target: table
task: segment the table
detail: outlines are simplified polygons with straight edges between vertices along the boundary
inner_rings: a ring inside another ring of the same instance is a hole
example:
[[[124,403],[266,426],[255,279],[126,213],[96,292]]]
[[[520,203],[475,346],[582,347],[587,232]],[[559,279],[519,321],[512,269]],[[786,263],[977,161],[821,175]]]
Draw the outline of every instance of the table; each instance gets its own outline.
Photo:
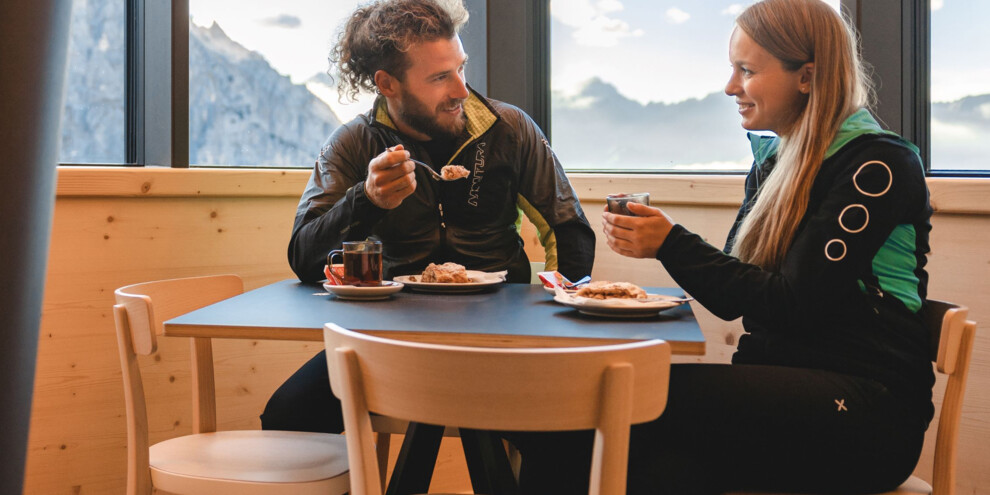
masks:
[[[285,280],[241,294],[164,322],[164,336],[281,340],[322,341],[323,323],[332,322],[352,330],[398,339],[466,345],[513,347],[598,345],[649,339],[663,339],[670,343],[673,353],[699,355],[705,352],[705,339],[688,304],[665,311],[655,318],[641,319],[610,319],[587,316],[552,301],[552,297],[540,285],[520,284],[502,284],[478,293],[454,294],[412,292],[406,289],[380,301],[346,301],[330,295],[319,285],[301,283],[295,280]],[[682,295],[682,290],[669,288],[646,288],[650,293]]]
[[[391,338],[458,345],[509,347],[553,347],[598,345],[650,339],[662,339],[670,343],[673,353],[702,355],[705,351],[704,337],[689,305],[685,304],[645,319],[614,319],[589,316],[555,302],[542,286],[526,284],[500,284],[476,293],[423,293],[404,290],[382,301],[349,301],[327,294],[321,285],[285,280],[241,294],[164,322],[164,336],[280,340],[323,341],[323,323],[332,322],[348,329]],[[410,423],[386,494],[425,493],[428,489],[443,430],[442,426]],[[476,491],[484,493],[514,493],[515,489],[499,438],[495,434],[461,429],[460,433],[472,483]],[[683,295],[681,289],[647,288],[649,293]]]

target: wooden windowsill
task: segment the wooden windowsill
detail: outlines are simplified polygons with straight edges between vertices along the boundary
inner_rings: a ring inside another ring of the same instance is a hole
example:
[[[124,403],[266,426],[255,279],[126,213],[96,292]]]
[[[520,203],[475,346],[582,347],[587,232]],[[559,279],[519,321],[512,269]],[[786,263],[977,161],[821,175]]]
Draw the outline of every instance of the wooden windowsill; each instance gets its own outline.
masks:
[[[292,170],[251,168],[181,169],[140,167],[58,167],[57,197],[212,197],[300,197],[311,173],[309,169]],[[744,177],[740,175],[669,175],[660,174],[639,175],[572,173],[568,175],[581,202],[601,202],[608,193],[623,191],[627,192],[650,191],[652,203],[706,206],[738,206],[742,199]],[[990,192],[990,178],[928,178],[932,204],[938,213],[990,215],[990,202],[983,200]]]

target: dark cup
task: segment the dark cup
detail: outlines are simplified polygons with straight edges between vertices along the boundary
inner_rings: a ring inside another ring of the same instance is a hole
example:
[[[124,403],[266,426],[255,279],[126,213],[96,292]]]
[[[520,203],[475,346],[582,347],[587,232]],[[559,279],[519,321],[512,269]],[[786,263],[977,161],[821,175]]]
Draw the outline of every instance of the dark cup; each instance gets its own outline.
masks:
[[[649,206],[649,193],[643,192],[641,193],[625,193],[609,194],[606,199],[608,211],[615,214],[630,216],[636,216],[627,209],[627,203],[632,202],[638,203]]]
[[[343,242],[342,249],[331,250],[328,256],[328,266],[333,266],[333,257],[340,255],[343,260],[343,272],[341,281],[342,285],[366,286],[382,286],[382,242],[371,240],[365,241]]]

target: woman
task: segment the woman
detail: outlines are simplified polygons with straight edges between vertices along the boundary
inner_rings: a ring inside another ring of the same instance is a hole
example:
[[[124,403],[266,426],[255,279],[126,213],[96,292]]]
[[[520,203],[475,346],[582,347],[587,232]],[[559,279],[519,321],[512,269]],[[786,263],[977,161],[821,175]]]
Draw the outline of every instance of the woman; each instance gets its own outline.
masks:
[[[739,489],[803,492],[877,492],[894,488],[911,473],[920,454],[925,430],[933,415],[928,336],[919,314],[926,296],[925,266],[931,213],[922,165],[913,145],[881,129],[865,108],[870,91],[858,57],[855,37],[832,8],[818,0],[764,0],[741,13],[729,44],[732,75],[724,91],[737,101],[744,129],[773,131],[777,137],[750,136],[756,160],[746,180],[746,197],[723,251],[708,244],[656,208],[629,203],[633,217],[603,213],[604,232],[611,249],[628,257],[658,259],[677,283],[713,314],[728,321],[742,316],[745,331],[730,365],[700,364],[673,365],[667,411],[656,421],[632,427],[628,488],[630,493],[713,494]],[[573,466],[586,466],[590,435],[508,435],[523,452],[522,486],[526,493],[579,493],[587,489],[583,476],[563,475]]]

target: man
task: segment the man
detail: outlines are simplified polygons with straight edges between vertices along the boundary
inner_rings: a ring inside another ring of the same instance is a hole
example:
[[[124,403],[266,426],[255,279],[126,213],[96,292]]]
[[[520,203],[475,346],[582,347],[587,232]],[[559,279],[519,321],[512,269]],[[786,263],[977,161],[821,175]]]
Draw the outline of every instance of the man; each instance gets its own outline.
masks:
[[[330,56],[340,70],[340,89],[353,95],[362,90],[376,90],[380,95],[371,111],[338,128],[325,144],[298,208],[288,252],[291,267],[302,281],[322,280],[327,253],[345,241],[374,237],[383,242],[384,278],[421,273],[429,262],[456,262],[470,269],[489,271],[508,270],[509,282],[529,282],[529,265],[515,224],[518,214],[515,202],[531,205],[555,233],[560,272],[573,280],[591,273],[594,253],[594,235],[560,166],[538,128],[526,114],[511,105],[484,98],[467,87],[464,78],[465,55],[457,32],[468,16],[459,3],[449,11],[430,1],[382,1],[357,10]],[[467,179],[437,183],[407,159],[411,157],[433,165],[436,170],[449,163],[464,165],[471,173]]]
[[[353,96],[363,89],[380,93],[371,111],[338,128],[324,145],[298,208],[288,252],[291,267],[302,281],[322,280],[327,253],[345,241],[374,237],[383,243],[384,278],[421,273],[429,263],[457,262],[469,269],[487,271],[508,270],[507,281],[529,283],[530,268],[516,224],[521,208],[527,210],[536,223],[553,229],[559,271],[573,281],[591,273],[594,256],[594,234],[559,163],[539,129],[527,115],[514,106],[482,97],[465,85],[464,70],[467,59],[457,33],[468,17],[459,1],[444,7],[432,0],[382,0],[358,9],[350,18],[329,57],[339,70],[340,91]],[[262,417],[263,428],[331,432],[341,431],[339,405],[329,391],[325,355],[322,351],[275,392]],[[432,164],[436,170],[447,164],[460,164],[471,173],[465,180],[435,181],[409,158]]]

